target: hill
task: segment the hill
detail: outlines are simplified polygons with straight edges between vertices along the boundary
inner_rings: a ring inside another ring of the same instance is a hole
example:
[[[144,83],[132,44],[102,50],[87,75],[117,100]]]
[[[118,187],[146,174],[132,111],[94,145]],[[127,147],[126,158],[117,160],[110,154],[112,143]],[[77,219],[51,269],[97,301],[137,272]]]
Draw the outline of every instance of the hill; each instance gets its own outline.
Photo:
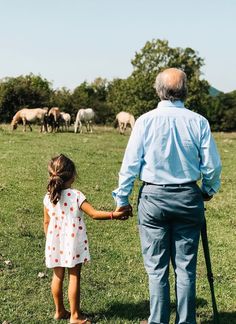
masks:
[[[214,97],[219,95],[219,94],[223,92],[219,90],[211,86],[210,85],[209,94]]]

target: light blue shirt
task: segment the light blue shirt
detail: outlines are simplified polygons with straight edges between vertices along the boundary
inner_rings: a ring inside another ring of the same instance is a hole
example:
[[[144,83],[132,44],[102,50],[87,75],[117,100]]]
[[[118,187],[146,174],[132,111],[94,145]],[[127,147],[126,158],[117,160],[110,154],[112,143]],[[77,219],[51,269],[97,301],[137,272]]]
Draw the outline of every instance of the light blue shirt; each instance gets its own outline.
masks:
[[[183,102],[179,101],[172,102],[165,100],[159,103],[157,108],[144,114],[138,118],[136,122],[128,142],[119,174],[119,187],[112,194],[118,206],[124,206],[129,204],[128,197],[132,190],[134,181],[137,176],[143,181],[155,184],[181,184],[196,181],[202,178],[202,192],[212,195],[216,193],[220,186],[221,161],[212,135],[208,121],[202,116],[185,108]]]

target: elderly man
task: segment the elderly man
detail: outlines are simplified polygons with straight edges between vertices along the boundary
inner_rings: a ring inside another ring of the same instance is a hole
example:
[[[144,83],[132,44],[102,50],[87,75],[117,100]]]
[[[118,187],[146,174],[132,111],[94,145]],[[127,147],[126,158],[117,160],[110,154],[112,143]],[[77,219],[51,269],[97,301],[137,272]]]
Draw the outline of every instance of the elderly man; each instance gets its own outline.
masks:
[[[221,164],[215,143],[212,137],[208,121],[202,116],[185,108],[183,102],[187,94],[186,76],[184,72],[175,68],[169,68],[158,74],[155,85],[157,93],[161,100],[157,108],[139,117],[134,127],[127,146],[119,176],[119,188],[112,192],[117,204],[117,209],[130,208],[128,197],[131,193],[135,177],[139,176],[143,183],[140,192],[138,204],[138,220],[142,251],[145,266],[149,279],[150,305],[150,316],[148,320],[140,323],[159,324],[169,323],[170,315],[169,267],[170,260],[175,271],[176,313],[176,323],[196,324],[195,293],[197,254],[200,232],[204,217],[204,200],[210,200],[220,187],[220,180]],[[202,179],[201,190],[197,185],[196,181]]]

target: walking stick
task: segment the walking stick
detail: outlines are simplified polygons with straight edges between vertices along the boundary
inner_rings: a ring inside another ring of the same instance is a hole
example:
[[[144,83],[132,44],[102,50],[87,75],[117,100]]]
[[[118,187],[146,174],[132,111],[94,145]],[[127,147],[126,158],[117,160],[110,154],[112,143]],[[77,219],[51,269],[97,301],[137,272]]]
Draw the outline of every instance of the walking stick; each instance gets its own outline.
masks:
[[[201,229],[201,236],[204,254],[206,264],[208,281],[209,283],[211,294],[212,303],[213,311],[213,323],[216,324],[220,324],[219,320],[219,316],[217,308],[215,296],[214,291],[214,279],[212,271],[210,255],[209,248],[207,232],[207,228],[206,219],[205,219]]]

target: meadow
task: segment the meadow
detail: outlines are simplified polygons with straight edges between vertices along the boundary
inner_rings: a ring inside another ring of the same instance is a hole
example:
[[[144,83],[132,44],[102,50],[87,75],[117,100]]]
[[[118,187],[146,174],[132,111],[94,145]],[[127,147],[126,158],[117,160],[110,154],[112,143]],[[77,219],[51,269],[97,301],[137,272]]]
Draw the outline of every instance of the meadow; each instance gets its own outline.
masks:
[[[97,209],[113,210],[114,204],[111,193],[117,186],[118,174],[128,137],[119,135],[117,131],[108,127],[96,127],[93,134],[76,134],[72,133],[40,134],[36,125],[32,132],[23,133],[21,126],[13,133],[7,125],[0,125],[0,323],[7,321],[11,323],[53,323],[54,308],[50,291],[51,271],[45,268],[44,259],[43,207],[42,200],[46,190],[47,180],[47,164],[51,157],[59,153],[64,153],[75,161],[78,172],[78,177],[74,187],[79,188]],[[126,221],[95,221],[85,216],[90,246],[91,262],[83,266],[81,283],[82,287],[81,298],[83,311],[89,313],[97,323],[125,324],[131,323],[135,324],[148,317],[148,285],[141,254],[137,226],[136,203],[140,182],[136,181],[130,201],[133,205],[134,217]],[[236,259],[235,246],[236,224],[235,212],[236,208],[236,170],[235,166],[236,148],[236,133],[217,133],[213,135],[217,142],[223,163],[222,186],[219,193],[206,206],[209,242],[215,283],[215,291],[221,324],[236,324]],[[210,294],[202,248],[200,243],[197,276],[197,323],[212,324],[212,311]],[[172,308],[171,323],[174,323],[174,297],[173,272],[171,272],[171,289]],[[37,276],[40,272],[44,273],[43,279]],[[67,278],[65,284],[65,298],[67,283]]]

